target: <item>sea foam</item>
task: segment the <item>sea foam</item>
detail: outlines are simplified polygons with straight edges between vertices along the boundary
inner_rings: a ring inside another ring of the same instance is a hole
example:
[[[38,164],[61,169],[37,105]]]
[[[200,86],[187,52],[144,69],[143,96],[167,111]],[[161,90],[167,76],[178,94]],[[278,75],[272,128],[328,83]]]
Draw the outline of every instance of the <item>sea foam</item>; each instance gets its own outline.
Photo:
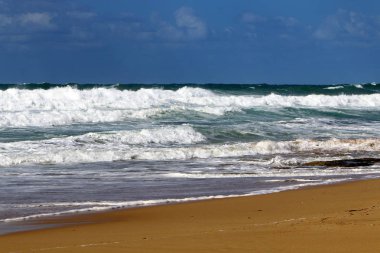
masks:
[[[298,156],[303,154],[318,153],[323,153],[338,154],[346,152],[356,152],[361,151],[376,152],[380,151],[380,139],[339,139],[317,140],[303,139],[292,141],[265,141],[230,144],[200,144],[187,146],[175,146],[155,147],[149,146],[145,147],[128,145],[125,143],[146,143],[151,137],[145,138],[141,136],[133,137],[120,138],[116,137],[119,133],[109,138],[101,136],[102,141],[95,141],[94,136],[86,135],[78,137],[58,138],[48,140],[36,141],[26,141],[0,144],[0,166],[11,166],[29,164],[68,164],[98,162],[106,162],[124,160],[172,160],[199,159],[248,156],[286,154],[294,154]],[[205,138],[200,134],[191,130],[178,129],[174,129],[179,135],[169,133],[169,136],[160,136],[156,143],[201,143]],[[134,134],[128,132],[127,136]]]
[[[380,110],[380,94],[362,95],[337,95],[333,96],[327,95],[289,96],[275,94],[263,95],[234,95],[218,94],[205,89],[185,87],[175,90],[152,89],[126,90],[120,90],[113,88],[97,88],[81,90],[74,87],[67,87],[59,87],[46,90],[38,89],[32,90],[11,88],[6,90],[0,90],[0,127],[50,126],[57,125],[66,125],[80,123],[116,122],[132,118],[147,118],[167,112],[180,111],[191,111],[216,115],[223,115],[228,112],[254,108],[265,109],[276,107],[345,108],[353,109],[368,108],[372,110]]]
[[[202,142],[206,140],[206,139],[202,134],[197,132],[190,126],[183,125],[185,126],[169,126],[157,128],[128,131],[99,132],[97,133],[88,133],[83,135],[70,137],[64,139],[64,140],[72,143],[93,144],[101,143],[102,144],[120,145],[137,144],[192,144]],[[58,143],[61,140],[57,139]]]

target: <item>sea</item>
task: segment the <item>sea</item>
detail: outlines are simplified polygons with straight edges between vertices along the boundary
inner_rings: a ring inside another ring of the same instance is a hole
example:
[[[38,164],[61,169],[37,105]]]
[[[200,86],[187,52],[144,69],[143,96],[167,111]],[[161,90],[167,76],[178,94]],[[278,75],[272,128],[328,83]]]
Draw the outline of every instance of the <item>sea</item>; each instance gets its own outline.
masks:
[[[346,167],[310,166],[308,162],[364,158],[380,158],[380,83],[312,85],[223,84],[154,84],[150,85],[130,84],[32,84],[0,84],[0,225],[42,217],[207,199],[263,194],[309,186],[380,177],[380,165]]]

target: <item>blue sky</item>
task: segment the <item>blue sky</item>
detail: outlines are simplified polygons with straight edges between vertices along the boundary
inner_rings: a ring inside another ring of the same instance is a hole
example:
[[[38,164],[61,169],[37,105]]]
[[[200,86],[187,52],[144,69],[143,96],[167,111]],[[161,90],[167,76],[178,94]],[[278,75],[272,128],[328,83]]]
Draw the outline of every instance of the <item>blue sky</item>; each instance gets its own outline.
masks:
[[[125,83],[210,83],[350,83],[380,81],[380,69],[377,62],[380,56],[380,1],[335,0],[221,0],[215,1],[195,0],[191,1],[147,0],[75,0],[0,0],[0,83],[38,82]]]

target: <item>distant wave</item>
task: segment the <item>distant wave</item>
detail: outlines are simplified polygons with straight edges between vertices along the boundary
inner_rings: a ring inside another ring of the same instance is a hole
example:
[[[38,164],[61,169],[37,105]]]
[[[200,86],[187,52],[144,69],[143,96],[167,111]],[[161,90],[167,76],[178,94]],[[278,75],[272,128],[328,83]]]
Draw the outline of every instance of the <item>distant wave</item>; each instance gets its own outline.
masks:
[[[325,89],[329,90],[344,89],[344,86],[331,86],[324,88]]]
[[[312,95],[298,96],[273,94],[265,95],[232,95],[216,93],[206,89],[185,87],[175,90],[152,89],[120,90],[113,88],[96,88],[82,90],[69,86],[53,88],[45,90],[41,89],[32,90],[11,88],[6,90],[0,90],[0,127],[46,126],[67,125],[78,123],[118,122],[130,118],[146,118],[159,115],[166,112],[179,111],[191,111],[216,115],[223,115],[228,112],[254,108],[298,107],[315,108],[340,108],[380,110],[380,94],[354,95]]]
[[[46,83],[33,83],[11,84],[0,84],[0,90],[5,90],[14,88],[19,89],[27,89],[31,90],[42,89],[46,90],[56,88],[70,87],[79,89],[81,90],[99,88],[115,88],[121,90],[137,90],[142,88],[153,89],[170,89],[175,90],[185,86],[196,88],[201,88],[215,90],[245,90],[250,89],[281,90],[285,89],[292,90],[312,90],[317,91],[326,87],[342,86],[347,87],[353,86],[356,84],[347,84],[317,85],[295,84],[246,84],[208,83],[204,84],[194,83],[189,83],[185,84],[181,83],[176,83],[166,84],[162,83],[156,84],[122,84],[118,83],[114,84],[86,83]],[[376,86],[377,82],[372,82],[370,83],[361,83],[362,86]]]

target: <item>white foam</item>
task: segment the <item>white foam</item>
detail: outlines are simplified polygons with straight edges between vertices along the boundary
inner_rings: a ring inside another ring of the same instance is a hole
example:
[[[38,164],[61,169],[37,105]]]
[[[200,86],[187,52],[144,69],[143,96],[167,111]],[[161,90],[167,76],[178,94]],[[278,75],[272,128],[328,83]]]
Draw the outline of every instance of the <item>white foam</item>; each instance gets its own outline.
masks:
[[[72,209],[64,211],[57,212],[32,215],[22,217],[10,218],[0,220],[0,222],[12,222],[38,218],[53,216],[68,214],[78,213],[83,212],[98,211],[102,211],[117,208],[137,207],[173,203],[192,201],[232,197],[241,196],[239,195],[219,195],[215,196],[211,196],[193,197],[174,199],[175,198],[167,199],[148,200],[126,201],[118,201],[113,202],[109,201],[91,202],[80,202],[48,203],[41,203],[45,207],[85,207],[81,208]],[[32,208],[36,206],[34,206],[27,206]]]
[[[93,137],[90,138],[87,135],[79,137],[70,137],[66,138],[37,141],[28,141],[8,143],[0,143],[0,166],[10,166],[26,164],[62,164],[111,161],[136,159],[143,160],[177,160],[197,158],[205,158],[232,157],[280,154],[295,154],[300,155],[310,153],[322,153],[327,152],[331,154],[338,153],[362,151],[369,151],[376,152],[380,151],[380,139],[341,139],[315,140],[303,139],[292,141],[266,141],[231,144],[207,144],[183,147],[171,146],[173,147],[142,147],[126,145],[124,141],[131,141],[135,143],[145,143],[147,140],[138,135],[134,137],[121,138],[113,136],[110,138],[104,138],[105,142],[94,141]],[[152,140],[149,136],[148,141],[155,141],[161,143],[181,142],[189,143],[190,138],[193,138],[191,142],[196,143],[203,140],[203,136],[190,130],[184,130],[179,130],[181,138],[174,134],[171,137],[165,136]],[[91,140],[87,141],[76,141],[79,139]]]
[[[173,173],[168,173],[162,176],[172,178],[177,178],[196,179],[201,179],[220,178],[242,178],[253,177],[257,177],[260,175],[255,175],[252,173],[236,173],[238,172],[232,173],[191,173],[175,172],[171,172]]]
[[[205,141],[206,139],[203,135],[197,132],[190,126],[183,125],[174,127],[172,126],[160,127],[162,128],[145,129],[133,131],[122,131],[90,133],[79,136],[69,137],[64,139],[64,141],[68,141],[73,143],[94,144],[98,143],[107,144],[117,145],[130,144],[148,144],[152,143],[161,144],[170,144],[174,143],[181,144],[190,144],[199,143]],[[58,138],[57,141],[61,141]]]
[[[342,89],[345,87],[343,86],[332,86],[324,88],[324,89],[333,90],[338,89]]]
[[[310,177],[308,178],[331,176],[345,176],[354,174],[357,175],[369,174],[374,175],[379,175],[380,173],[370,167],[341,168],[337,167],[331,168],[326,168],[322,170],[319,168],[314,168],[307,166],[302,166],[302,164],[306,162],[300,159],[298,165],[294,167],[278,166],[268,167],[258,166],[254,163],[245,166],[243,165],[237,165],[227,170],[218,169],[214,171],[211,171],[206,169],[201,172],[189,171],[173,172],[162,174],[163,177],[171,178],[192,179],[198,179],[241,178],[270,178],[283,181],[293,177]]]
[[[44,126],[63,125],[78,123],[116,122],[131,118],[146,118],[172,111],[182,111],[187,110],[218,115],[222,115],[228,112],[258,107],[264,108],[279,107],[309,107],[322,108],[326,107],[351,108],[370,108],[377,111],[380,107],[380,94],[362,95],[339,95],[335,96],[321,95],[295,96],[285,96],[273,94],[263,96],[251,95],[225,95],[217,94],[205,89],[184,87],[177,90],[147,89],[141,89],[136,91],[126,90],[121,91],[115,88],[97,88],[85,90],[80,90],[73,87],[60,87],[46,90],[9,89],[0,91],[0,127]]]

